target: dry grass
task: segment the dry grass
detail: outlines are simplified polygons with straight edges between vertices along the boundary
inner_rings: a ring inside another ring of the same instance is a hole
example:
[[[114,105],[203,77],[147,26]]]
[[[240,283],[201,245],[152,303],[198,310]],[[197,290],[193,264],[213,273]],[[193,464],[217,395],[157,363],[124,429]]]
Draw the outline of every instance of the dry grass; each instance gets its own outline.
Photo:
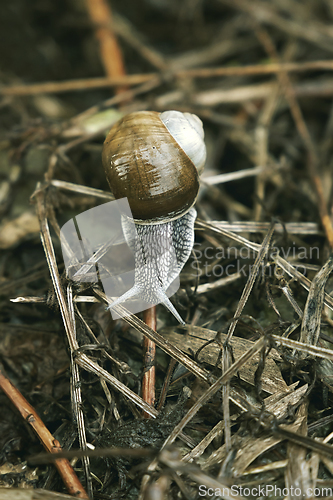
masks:
[[[89,2],[90,11],[69,0],[61,13],[51,4],[23,6],[15,0],[19,14],[31,21],[31,32],[25,32],[2,65],[0,167],[0,271],[0,353],[1,369],[32,405],[59,444],[56,457],[71,460],[75,483],[77,475],[89,497],[139,499],[194,499],[220,493],[222,498],[307,498],[333,496],[332,344],[333,308],[332,288],[333,97],[333,10],[330,0],[282,1],[235,0],[170,2],[111,2],[106,26],[95,26],[100,45],[96,44],[91,24],[104,2]],[[111,200],[100,161],[104,134],[123,113],[144,110],[176,109],[195,113],[204,121],[208,158],[197,206],[195,249],[181,276],[181,288],[173,300],[188,325],[180,327],[168,311],[158,305],[156,331],[137,315],[114,321],[106,309],[108,301],[100,284],[70,282],[64,269],[59,238],[61,226],[77,214]],[[0,493],[1,498],[15,498],[16,488],[38,488],[26,498],[37,498],[66,490],[51,463],[55,455],[40,456],[41,446],[4,394],[0,394],[0,486],[11,487]],[[142,338],[156,345],[156,405],[152,407],[142,395]],[[20,18],[5,10],[2,30],[10,37],[10,20],[20,26]],[[104,77],[101,59],[119,58]],[[40,73],[40,57],[45,60],[45,74]]]

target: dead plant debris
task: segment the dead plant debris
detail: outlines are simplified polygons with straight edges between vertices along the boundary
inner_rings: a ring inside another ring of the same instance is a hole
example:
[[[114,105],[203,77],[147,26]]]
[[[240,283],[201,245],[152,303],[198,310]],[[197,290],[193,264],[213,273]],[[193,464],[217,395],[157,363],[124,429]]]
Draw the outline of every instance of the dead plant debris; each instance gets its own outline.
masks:
[[[34,1],[13,0],[2,5],[0,48],[1,59],[0,114],[0,370],[0,500],[68,498],[66,491],[79,498],[160,500],[211,498],[237,499],[333,497],[333,280],[332,276],[333,228],[333,9],[331,0],[186,0],[144,0]],[[62,225],[79,214],[113,199],[102,172],[101,153],[105,133],[121,117],[131,111],[176,109],[197,114],[204,124],[208,156],[197,203],[196,239],[192,255],[181,275],[181,287],[173,299],[187,326],[179,326],[173,316],[161,306],[151,312],[113,321],[101,282],[71,280],[65,271],[59,238]],[[150,355],[142,360],[142,344]]]

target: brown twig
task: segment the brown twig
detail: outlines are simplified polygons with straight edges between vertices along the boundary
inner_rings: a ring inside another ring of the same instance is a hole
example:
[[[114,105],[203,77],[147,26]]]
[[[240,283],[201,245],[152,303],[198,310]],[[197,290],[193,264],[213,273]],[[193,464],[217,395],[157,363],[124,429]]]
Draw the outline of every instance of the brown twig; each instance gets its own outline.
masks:
[[[95,27],[95,35],[99,42],[101,59],[107,76],[112,77],[117,77],[125,75],[125,68],[121,50],[118,44],[117,39],[113,31],[112,24],[112,14],[110,6],[106,2],[105,0],[86,0],[87,9],[91,19]],[[116,89],[116,93],[121,93],[128,88],[123,86]]]
[[[34,409],[23,396],[20,392],[4,374],[0,371],[0,386],[3,391],[15,406],[25,420],[25,421],[29,423],[35,432],[46,450],[50,453],[54,453],[63,452],[60,444],[53,436],[46,427],[43,422]],[[55,465],[69,493],[77,498],[88,499],[88,496],[77,476],[73,468],[66,458],[55,460]]]
[[[5,86],[0,89],[0,93],[4,95],[37,95],[41,93],[58,93],[74,91],[87,90],[99,88],[114,87],[135,85],[147,82],[156,77],[157,73],[148,73],[146,74],[130,75],[107,77],[88,78],[55,82],[48,82],[25,85],[19,85]]]
[[[154,406],[155,400],[155,364],[156,344],[152,341],[146,337],[144,337],[143,347],[144,355],[144,371],[142,383],[142,399],[152,406]],[[148,326],[154,330],[156,330],[156,306],[154,306],[144,311],[144,321]],[[151,416],[144,412],[144,418],[151,418]]]
[[[37,95],[43,93],[58,93],[110,87],[129,86],[145,83],[158,77],[160,73],[145,73],[147,74],[120,75],[116,75],[94,78],[89,78],[56,82],[49,82],[24,85],[18,85],[2,86],[0,89],[0,94],[5,95]],[[268,75],[278,73],[282,71],[295,72],[302,72],[322,70],[333,71],[333,60],[314,61],[298,63],[296,62],[263,64],[243,66],[203,68],[174,71],[170,73],[177,78],[206,78],[232,76]]]

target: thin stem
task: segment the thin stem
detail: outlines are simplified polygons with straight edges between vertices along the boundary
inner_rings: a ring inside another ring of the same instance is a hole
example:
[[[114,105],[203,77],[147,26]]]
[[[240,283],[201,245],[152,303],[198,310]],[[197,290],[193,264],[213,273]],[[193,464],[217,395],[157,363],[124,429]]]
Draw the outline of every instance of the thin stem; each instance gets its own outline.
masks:
[[[146,337],[144,337],[143,347],[144,357],[144,371],[142,383],[142,399],[152,406],[154,406],[155,400],[155,366],[156,344],[152,341]],[[148,326],[154,330],[156,330],[156,306],[154,306],[144,311],[144,321]],[[151,418],[151,416],[144,411],[144,418]]]

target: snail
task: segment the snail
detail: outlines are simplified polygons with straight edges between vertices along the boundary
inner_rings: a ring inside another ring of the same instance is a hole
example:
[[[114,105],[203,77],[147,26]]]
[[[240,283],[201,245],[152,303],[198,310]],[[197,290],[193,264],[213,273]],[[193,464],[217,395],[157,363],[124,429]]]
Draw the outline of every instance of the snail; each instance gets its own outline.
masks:
[[[202,122],[196,115],[174,111],[158,112],[142,111],[128,114],[114,125],[108,133],[103,146],[102,159],[105,172],[110,188],[116,199],[127,198],[133,217],[131,225],[124,216],[121,222],[125,239],[135,258],[135,271],[134,286],[113,302],[110,308],[129,299],[139,298],[150,304],[163,303],[177,319],[180,323],[185,324],[166,294],[167,289],[179,275],[190,255],[194,242],[194,223],[197,214],[193,206],[197,198],[199,187],[199,177],[202,172],[206,157],[206,152]],[[133,220],[135,225],[136,234],[133,238]]]

